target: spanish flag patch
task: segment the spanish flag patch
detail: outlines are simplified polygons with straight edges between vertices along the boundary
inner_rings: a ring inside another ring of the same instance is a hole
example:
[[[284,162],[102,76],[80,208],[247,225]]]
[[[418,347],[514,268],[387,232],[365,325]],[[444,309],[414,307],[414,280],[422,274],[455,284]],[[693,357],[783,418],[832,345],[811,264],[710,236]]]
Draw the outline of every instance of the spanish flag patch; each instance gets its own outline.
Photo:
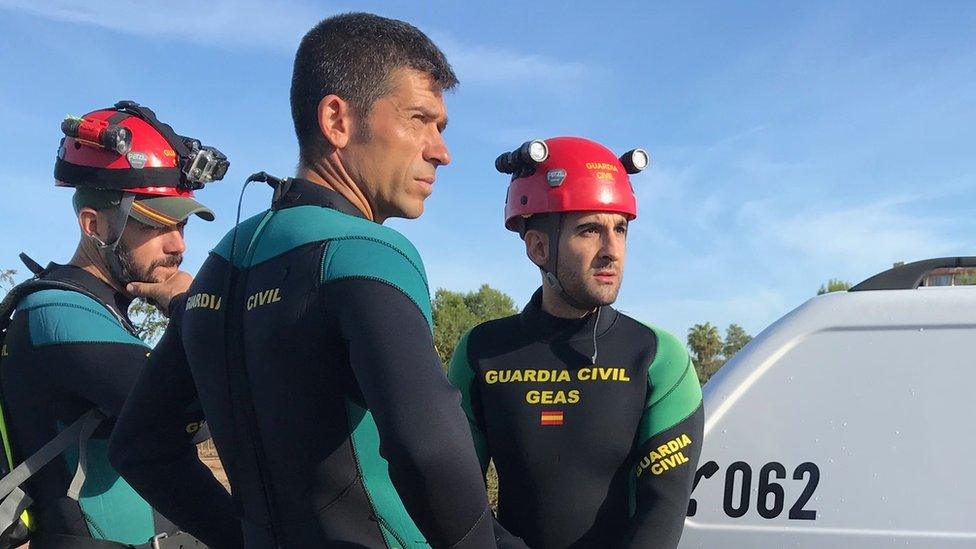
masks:
[[[563,425],[564,421],[564,411],[541,411],[540,425],[545,426],[556,426]]]

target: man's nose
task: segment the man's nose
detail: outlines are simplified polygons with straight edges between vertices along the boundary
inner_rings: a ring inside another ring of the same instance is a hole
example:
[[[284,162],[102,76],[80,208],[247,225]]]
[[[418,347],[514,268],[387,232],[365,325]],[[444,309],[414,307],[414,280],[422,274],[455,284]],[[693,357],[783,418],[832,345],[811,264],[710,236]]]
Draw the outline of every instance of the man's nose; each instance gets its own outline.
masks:
[[[626,242],[624,237],[615,231],[610,231],[608,235],[603,240],[603,245],[601,251],[601,256],[611,261],[618,261],[622,257],[625,250]]]
[[[183,232],[181,228],[174,227],[167,232],[163,250],[164,253],[172,255],[173,254],[184,254],[186,247]]]
[[[438,130],[434,130],[434,133],[430,142],[425,149],[424,154],[424,159],[429,162],[435,164],[435,166],[441,166],[449,164],[451,160],[451,156],[442,134]]]

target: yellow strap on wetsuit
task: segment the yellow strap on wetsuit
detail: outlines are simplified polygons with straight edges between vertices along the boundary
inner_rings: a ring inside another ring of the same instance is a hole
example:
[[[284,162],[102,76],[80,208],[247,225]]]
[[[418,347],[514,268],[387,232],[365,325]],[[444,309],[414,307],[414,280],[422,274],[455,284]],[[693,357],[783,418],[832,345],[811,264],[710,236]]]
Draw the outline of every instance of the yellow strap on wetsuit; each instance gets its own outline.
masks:
[[[0,436],[2,439],[8,471],[12,471],[14,466],[11,447],[5,417],[2,406],[0,406]],[[25,509],[20,516],[20,520],[30,531],[34,531],[35,527],[29,510]]]

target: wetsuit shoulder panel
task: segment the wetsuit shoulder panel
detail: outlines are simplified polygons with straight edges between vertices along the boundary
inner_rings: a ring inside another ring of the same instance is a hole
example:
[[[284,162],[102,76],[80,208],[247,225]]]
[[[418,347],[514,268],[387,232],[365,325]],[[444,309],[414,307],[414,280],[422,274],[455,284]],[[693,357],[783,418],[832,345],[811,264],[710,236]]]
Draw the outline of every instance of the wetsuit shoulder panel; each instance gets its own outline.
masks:
[[[17,313],[29,313],[29,329],[32,344],[39,347],[67,343],[126,343],[146,346],[143,342],[128,332],[103,306],[92,299],[77,292],[54,289],[39,291],[24,298],[17,308]]]
[[[234,246],[233,255],[235,259],[235,263],[239,264],[243,259],[253,237],[257,229],[265,218],[270,214],[270,211],[265,211],[243,221],[225,235],[211,253],[229,261],[231,254],[231,246]]]
[[[662,329],[649,326],[657,339],[657,349],[655,357],[648,369],[648,377],[649,387],[645,413],[640,425],[639,440],[645,440],[672,427],[689,416],[700,406],[702,398],[701,389],[692,362],[684,345],[675,337]]]
[[[391,229],[372,224],[376,227],[359,227],[364,229],[333,238],[323,258],[322,283],[348,279],[370,279],[389,284],[402,292],[419,308],[429,325],[432,325],[432,314],[426,275],[422,261],[414,246],[404,237]]]

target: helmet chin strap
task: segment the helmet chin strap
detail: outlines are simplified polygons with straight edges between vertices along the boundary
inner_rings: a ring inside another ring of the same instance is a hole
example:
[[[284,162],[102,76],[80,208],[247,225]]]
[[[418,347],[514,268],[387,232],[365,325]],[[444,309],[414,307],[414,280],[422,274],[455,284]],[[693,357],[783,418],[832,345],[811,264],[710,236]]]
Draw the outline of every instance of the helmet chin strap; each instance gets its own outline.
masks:
[[[94,234],[87,235],[94,241],[97,250],[108,268],[110,276],[124,288],[132,280],[120,257],[117,247],[124,229],[135,198],[135,194],[124,193],[115,212],[108,216],[108,242],[103,241]]]
[[[562,215],[558,213],[553,213],[548,215],[548,226],[547,231],[549,242],[549,253],[546,265],[543,269],[544,277],[546,281],[552,289],[556,291],[560,298],[569,305],[574,308],[583,311],[593,310],[596,306],[588,306],[582,303],[570,295],[565,290],[559,280],[557,274],[559,240]]]
[[[591,364],[595,365],[598,357],[597,333],[602,306],[586,306],[570,295],[563,287],[556,274],[558,263],[558,249],[562,214],[552,213],[549,217],[548,235],[549,241],[549,254],[546,266],[543,270],[545,280],[547,284],[556,291],[560,298],[566,303],[577,310],[586,311],[596,310],[596,318],[593,324],[592,340],[593,352],[590,359]]]

